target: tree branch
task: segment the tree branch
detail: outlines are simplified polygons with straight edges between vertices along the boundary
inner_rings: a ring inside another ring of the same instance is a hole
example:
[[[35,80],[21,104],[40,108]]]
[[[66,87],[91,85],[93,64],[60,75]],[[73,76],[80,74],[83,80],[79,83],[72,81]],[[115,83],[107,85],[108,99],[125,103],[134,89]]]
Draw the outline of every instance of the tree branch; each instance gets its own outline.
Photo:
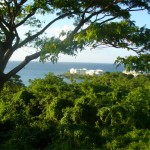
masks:
[[[116,17],[113,17],[103,21],[100,23],[98,24],[100,25],[104,24],[104,23],[115,19],[119,16],[114,16]]]
[[[7,30],[7,28],[5,27],[1,20],[0,20],[0,27],[2,29],[2,31],[7,34],[10,32]],[[1,18],[0,18],[1,19]]]
[[[7,11],[11,19],[11,15],[10,6],[11,1],[9,2],[8,2],[5,0],[4,0],[6,5],[7,5],[8,11]]]
[[[9,28],[9,24],[5,21],[2,14],[1,14],[0,18],[2,23],[8,28]]]
[[[4,56],[3,59],[5,65],[5,67],[7,63],[14,52],[15,51],[12,47],[11,49],[9,49],[6,51]],[[15,32],[16,36],[15,34],[16,40],[14,44],[14,46],[18,45],[18,44],[20,40],[20,38],[16,29],[15,28]]]
[[[14,28],[16,28],[20,26],[26,22],[27,20],[28,19],[34,15],[36,11],[36,8],[34,11],[27,15],[24,19],[14,26]]]
[[[5,79],[7,80],[18,72],[30,62],[30,61],[35,59],[39,57],[40,56],[40,52],[36,52],[38,53],[35,53],[29,56],[26,56],[25,60],[22,62],[16,67],[9,72],[5,75]]]
[[[40,35],[49,27],[55,22],[58,20],[63,19],[63,18],[72,14],[73,14],[72,11],[71,13],[67,13],[60,16],[56,18],[52,21],[47,24],[42,30],[31,36],[27,38],[19,44],[17,44],[19,45],[12,48],[17,49],[21,47],[29,42],[33,40]]]
[[[101,9],[98,11],[93,13],[86,18],[84,20],[84,18],[82,15],[82,19],[78,25],[71,33],[68,37],[67,39],[72,39],[73,37],[79,30],[84,24],[85,23],[90,20],[93,16],[98,15],[109,8],[110,6],[118,2],[119,1],[120,3],[121,0],[117,0],[117,1],[109,3],[109,4],[102,9]],[[116,16],[110,19],[108,19],[108,21],[111,20],[113,20],[113,18],[117,18],[119,16]],[[83,12],[83,15],[86,15],[84,13],[86,12]],[[85,11],[87,9],[86,7]]]
[[[21,0],[19,5],[22,5],[28,1],[26,0]]]

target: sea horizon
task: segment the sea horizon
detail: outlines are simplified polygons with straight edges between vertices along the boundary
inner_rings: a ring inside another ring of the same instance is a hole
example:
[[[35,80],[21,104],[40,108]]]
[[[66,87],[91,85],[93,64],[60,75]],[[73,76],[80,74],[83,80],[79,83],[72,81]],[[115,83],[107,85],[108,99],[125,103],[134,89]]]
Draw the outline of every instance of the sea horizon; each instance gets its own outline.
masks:
[[[74,62],[68,61],[58,61],[54,63],[54,64],[57,63],[89,63],[102,64],[115,64],[112,62],[105,62],[107,63],[103,62],[81,62],[83,61],[79,62],[81,61],[77,62],[73,61]],[[28,63],[34,62],[45,63],[52,63],[53,64],[53,62],[49,61],[41,62],[43,61],[33,60]],[[25,60],[11,60],[8,62],[22,62]]]
[[[58,63],[47,62],[31,61],[30,63],[26,65],[23,69],[18,72],[17,74],[20,75],[21,79],[25,85],[28,85],[29,83],[29,79],[33,80],[37,78],[44,78],[46,74],[47,74],[50,72],[54,74],[55,75],[60,75],[65,73],[69,71],[71,68],[80,69],[84,68],[93,70],[100,69],[104,71],[105,72],[121,72],[125,69],[123,68],[125,67],[121,66],[117,68],[115,67],[114,63],[99,63],[77,62],[56,62]],[[6,71],[5,69],[6,74],[8,72],[16,66],[23,61],[10,61],[7,66]]]

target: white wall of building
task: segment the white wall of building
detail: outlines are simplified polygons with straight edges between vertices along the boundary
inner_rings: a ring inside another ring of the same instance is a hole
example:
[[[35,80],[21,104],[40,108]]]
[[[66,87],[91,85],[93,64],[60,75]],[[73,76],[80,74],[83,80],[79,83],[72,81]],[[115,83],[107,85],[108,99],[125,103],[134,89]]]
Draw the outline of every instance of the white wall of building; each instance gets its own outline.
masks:
[[[71,68],[70,70],[70,74],[77,74],[86,75],[84,74],[88,75],[92,75],[90,76],[96,75],[100,75],[104,73],[103,70],[99,69],[95,70],[88,70],[85,68],[81,69],[77,69]]]

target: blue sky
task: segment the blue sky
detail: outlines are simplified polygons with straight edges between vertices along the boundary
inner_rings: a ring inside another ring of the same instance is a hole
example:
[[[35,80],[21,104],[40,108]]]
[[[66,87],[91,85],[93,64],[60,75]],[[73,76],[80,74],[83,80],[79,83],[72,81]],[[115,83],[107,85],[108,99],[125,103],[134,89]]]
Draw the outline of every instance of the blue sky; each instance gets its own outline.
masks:
[[[85,62],[108,63],[112,63],[116,60],[117,56],[121,56],[123,57],[131,55],[135,55],[135,53],[131,51],[128,51],[124,49],[106,48],[99,48],[92,50],[91,51],[88,47],[87,49],[77,54],[77,56],[73,57],[66,55],[64,55],[60,54],[59,61],[60,62]],[[72,28],[72,22],[68,20],[62,20],[49,28],[46,33],[47,33],[47,36],[57,35],[61,32],[62,28],[64,30],[68,30]],[[147,13],[146,11],[142,11],[138,12],[133,12],[131,18],[131,19],[136,21],[136,23],[138,26],[142,26],[146,25],[146,27],[150,27],[150,22],[149,24],[150,17]],[[25,56],[35,52],[37,50],[25,47],[21,49],[23,50],[22,51],[20,55],[20,50],[16,51],[12,57],[11,60],[22,60],[26,57]],[[22,29],[20,29],[20,34],[24,34],[22,32]],[[25,31],[25,28],[24,29]]]

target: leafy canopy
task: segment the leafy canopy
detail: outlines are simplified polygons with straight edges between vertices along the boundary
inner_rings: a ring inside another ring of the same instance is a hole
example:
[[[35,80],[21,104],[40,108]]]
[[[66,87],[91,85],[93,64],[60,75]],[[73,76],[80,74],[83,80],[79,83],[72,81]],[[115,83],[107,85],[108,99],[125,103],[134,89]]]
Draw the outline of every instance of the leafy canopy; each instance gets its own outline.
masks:
[[[73,149],[73,150],[80,149],[108,149],[112,150],[117,149],[149,149],[150,147],[150,88],[150,77],[142,75],[137,77],[135,77],[121,73],[105,73],[100,76],[94,76],[84,80],[80,83],[65,83],[62,78],[51,74],[46,75],[44,79],[36,79],[30,82],[30,86],[26,87],[19,85],[17,79],[13,91],[11,84],[6,84],[0,96],[0,149],[64,149],[68,150]]]

